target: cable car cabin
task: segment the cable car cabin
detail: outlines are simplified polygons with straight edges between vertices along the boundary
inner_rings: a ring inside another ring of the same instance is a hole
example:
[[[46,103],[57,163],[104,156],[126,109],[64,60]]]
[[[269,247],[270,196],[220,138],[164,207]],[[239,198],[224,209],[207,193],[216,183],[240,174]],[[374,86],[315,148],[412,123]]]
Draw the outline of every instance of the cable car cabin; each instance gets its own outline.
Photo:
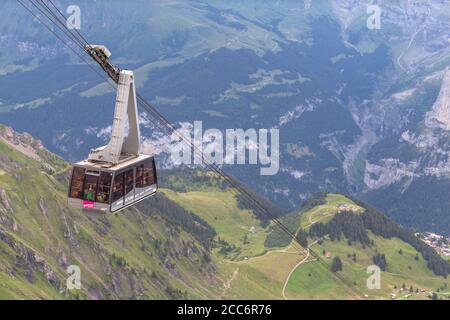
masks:
[[[80,208],[86,210],[107,213],[115,213],[125,208],[143,200],[153,195],[157,190],[157,178],[154,158],[147,155],[140,155],[136,158],[114,166],[105,166],[105,164],[92,162],[85,160],[74,165],[71,177],[69,191],[69,205],[76,208]]]
[[[114,213],[152,196],[157,190],[157,178],[154,158],[149,155],[140,154],[140,134],[136,93],[135,88],[134,73],[129,70],[121,70],[109,62],[110,53],[104,46],[94,45],[89,45],[87,49],[95,60],[104,68],[117,84],[117,91],[111,137],[109,143],[102,147],[91,150],[87,159],[74,165],[71,177],[68,195],[69,206],[85,209],[91,213]]]

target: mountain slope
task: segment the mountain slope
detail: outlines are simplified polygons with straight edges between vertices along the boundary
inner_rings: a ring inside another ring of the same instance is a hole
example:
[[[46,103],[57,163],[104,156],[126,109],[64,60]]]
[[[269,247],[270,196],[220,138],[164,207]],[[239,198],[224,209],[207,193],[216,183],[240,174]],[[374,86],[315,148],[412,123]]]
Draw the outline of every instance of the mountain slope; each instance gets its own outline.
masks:
[[[234,192],[212,174],[198,171],[161,171],[162,188],[156,197],[118,215],[92,219],[79,211],[66,207],[67,162],[44,149],[40,142],[25,134],[18,134],[8,127],[0,126],[0,299],[176,299],[181,298],[196,299],[360,299],[367,295],[372,299],[388,298],[403,285],[424,290],[413,297],[426,298],[428,292],[441,288],[444,294],[449,281],[438,275],[449,273],[448,265],[420,240],[367,205],[338,194],[321,194],[311,200],[301,209],[288,214],[272,209],[300,240],[309,242],[301,250],[272,223],[264,220],[244,205]],[[376,254],[385,254],[387,269],[382,272],[382,289],[374,291],[365,288],[366,270]],[[82,290],[68,290],[66,286],[68,265],[78,265],[81,270]],[[342,258],[343,270],[335,274],[330,269],[333,256]]]
[[[409,116],[404,118],[404,125],[392,124],[386,125],[386,129],[393,131],[390,137],[374,145],[367,158],[364,175],[365,187],[361,196],[384,210],[393,218],[400,223],[405,224],[420,230],[432,230],[447,235],[450,231],[450,222],[447,210],[450,201],[445,195],[450,188],[449,171],[450,165],[449,161],[450,149],[448,141],[450,137],[448,127],[450,107],[448,90],[450,83],[450,73],[447,69],[443,72],[437,72],[430,78],[427,73],[420,76],[423,80],[421,84],[402,83],[403,99],[390,98],[384,102],[383,106],[388,105],[399,112],[415,111]],[[430,106],[429,110],[423,106]]]
[[[230,244],[237,247],[243,238],[233,236],[236,221],[252,224],[259,230],[263,230],[258,219],[247,209],[240,209],[238,199],[215,178],[198,173],[188,181],[189,174],[168,172],[160,178],[176,190],[198,191],[200,187],[205,194],[202,200],[210,205],[201,210],[189,200],[174,202],[163,194],[176,194],[173,190],[167,189],[147,201],[117,215],[94,218],[84,215],[81,211],[68,208],[66,199],[68,163],[46,150],[39,141],[26,134],[20,134],[7,127],[0,127],[0,299],[176,299],[180,298],[199,299],[213,299],[230,297],[243,298],[254,296],[261,298],[277,298],[275,294],[269,294],[263,285],[248,279],[241,281],[246,290],[231,294],[235,267],[227,260],[242,258],[248,251],[226,253]],[[82,290],[69,291],[66,286],[67,273],[66,268],[71,265],[80,266]],[[224,216],[230,231],[211,226],[206,219],[205,210],[213,211],[221,220]],[[223,241],[212,241],[219,231]],[[227,213],[233,213],[233,220],[227,221]],[[181,206],[198,211],[195,215]],[[262,245],[264,238],[263,234],[257,244]],[[217,197],[219,202],[208,202]],[[250,248],[248,254],[254,254]]]
[[[224,259],[218,265],[218,270],[225,270],[229,273],[233,272],[226,290],[228,297],[239,298],[243,293],[248,298],[306,299],[388,299],[394,294],[404,298],[410,292],[400,291],[404,282],[408,289],[413,285],[414,291],[414,298],[427,299],[430,292],[447,287],[449,283],[447,279],[437,274],[444,268],[443,274],[450,273],[450,265],[443,260],[429,247],[416,238],[412,232],[399,226],[374,209],[356,200],[352,200],[342,195],[327,194],[313,199],[302,209],[284,216],[280,220],[293,232],[300,233],[302,229],[307,234],[308,248],[299,251],[290,238],[274,225],[254,227],[251,220],[229,217],[225,220],[212,218],[209,222],[218,232],[216,237],[219,247],[213,250],[215,256]],[[211,212],[211,199],[218,199],[217,195],[201,190],[184,192],[162,191],[174,201],[191,209],[206,220],[211,213],[220,217],[220,211],[216,209]],[[387,269],[381,272],[382,284],[381,290],[369,290],[366,285],[368,275],[366,271],[367,267],[374,264],[373,258],[378,254],[384,254],[387,261]],[[332,258],[339,255],[343,262],[343,270],[336,275],[331,272]],[[316,230],[312,231],[320,225],[326,230],[326,226],[331,225],[328,230],[346,230],[331,238],[328,232],[318,235]],[[225,251],[219,241],[228,240]],[[235,229],[232,237],[227,231]],[[344,214],[350,215],[342,220]],[[262,235],[266,236],[265,240],[261,239]],[[226,212],[232,216],[233,212]],[[417,288],[421,292],[415,293]]]
[[[66,203],[66,172],[67,163],[47,151],[36,141],[28,136],[18,134],[7,128],[1,126],[0,131],[0,237],[1,254],[0,265],[0,298],[67,298],[76,297],[93,299],[98,298],[212,298],[218,296],[218,281],[206,246],[176,223],[163,218],[158,212],[165,205],[177,206],[162,200],[152,203],[154,209],[144,213],[132,208],[119,215],[96,219],[89,218],[80,211],[69,208]],[[69,292],[66,288],[66,268],[70,265],[78,265],[81,269],[82,291]],[[31,150],[42,156],[38,161],[29,156]],[[191,215],[179,207],[180,214]],[[23,148],[28,150],[25,154]]]
[[[334,257],[338,257],[342,260],[343,270],[338,272],[344,277],[359,296],[363,295],[371,299],[386,298],[393,294],[404,298],[409,292],[400,290],[404,284],[414,288],[414,298],[424,298],[428,297],[429,292],[441,287],[447,287],[448,282],[447,278],[435,276],[441,271],[438,267],[432,271],[430,261],[438,260],[437,265],[442,263],[445,276],[450,272],[450,264],[446,263],[431,249],[414,236],[412,232],[400,227],[372,208],[356,200],[353,201],[341,195],[327,195],[324,204],[309,210],[301,215],[300,225],[308,234],[309,247],[310,251],[320,258],[320,262],[315,259],[309,259],[308,263],[294,271],[287,285],[287,294],[293,298],[306,296],[312,298],[316,296],[335,298],[340,298],[339,283],[329,275]],[[369,290],[366,285],[368,276],[367,267],[376,263],[374,259],[378,255],[384,255],[388,265],[381,271],[381,290]],[[334,204],[334,209],[329,205]],[[418,288],[420,293],[415,293]]]

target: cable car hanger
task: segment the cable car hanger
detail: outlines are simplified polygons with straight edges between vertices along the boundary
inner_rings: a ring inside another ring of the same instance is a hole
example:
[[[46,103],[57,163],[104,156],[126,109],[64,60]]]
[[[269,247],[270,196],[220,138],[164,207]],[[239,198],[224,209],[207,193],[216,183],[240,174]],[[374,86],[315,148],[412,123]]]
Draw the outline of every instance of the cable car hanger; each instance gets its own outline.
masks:
[[[84,50],[104,69],[117,85],[114,116],[110,141],[107,145],[91,150],[87,159],[77,163],[73,167],[70,183],[68,198],[69,205],[76,208],[81,208],[90,212],[97,211],[108,213],[115,213],[139,202],[155,194],[157,190],[157,176],[154,158],[150,155],[140,154],[140,134],[135,83],[133,71],[120,69],[109,61],[111,53],[104,45],[87,45]]]
[[[140,131],[139,127],[135,85],[134,76],[133,72],[128,70],[121,70],[109,62],[110,52],[105,46],[97,45],[87,45],[87,51],[103,68],[117,84],[117,92],[111,138],[107,146],[92,150],[88,158],[91,162],[104,162],[115,165],[128,160],[139,155],[140,145]],[[128,136],[125,136],[126,124],[128,118],[129,129]]]

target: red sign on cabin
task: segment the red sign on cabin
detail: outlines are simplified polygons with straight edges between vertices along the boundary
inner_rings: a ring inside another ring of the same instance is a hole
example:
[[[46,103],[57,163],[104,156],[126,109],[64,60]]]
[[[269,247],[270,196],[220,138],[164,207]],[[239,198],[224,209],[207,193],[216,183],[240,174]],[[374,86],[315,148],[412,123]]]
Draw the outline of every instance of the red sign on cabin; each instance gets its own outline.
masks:
[[[83,209],[93,209],[94,207],[94,202],[90,201],[83,201]]]

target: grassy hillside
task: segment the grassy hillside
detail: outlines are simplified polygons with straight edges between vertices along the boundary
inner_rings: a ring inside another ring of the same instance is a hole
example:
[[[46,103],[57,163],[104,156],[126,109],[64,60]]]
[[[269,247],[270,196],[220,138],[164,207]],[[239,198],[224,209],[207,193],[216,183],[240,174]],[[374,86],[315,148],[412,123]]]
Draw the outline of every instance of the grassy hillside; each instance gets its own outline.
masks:
[[[182,174],[167,172],[160,176],[169,180],[174,190],[165,189],[157,196],[143,204],[114,216],[95,219],[68,207],[66,197],[68,164],[62,159],[46,151],[39,142],[29,136],[18,134],[5,127],[0,128],[0,299],[170,299],[187,298],[191,299],[246,298],[278,298],[278,287],[273,288],[271,277],[277,274],[278,280],[283,278],[283,271],[276,274],[277,264],[265,265],[262,271],[253,271],[251,267],[241,266],[231,260],[246,262],[245,258],[262,254],[268,250],[263,245],[268,228],[264,228],[251,210],[240,208],[239,201],[213,176],[196,173],[189,179],[197,182],[192,184],[184,180],[185,188],[179,180],[188,179]],[[81,269],[82,290],[70,291],[66,289],[67,269],[68,265],[78,265]],[[293,265],[298,260],[298,256],[288,255],[287,265]]]
[[[229,276],[228,285],[223,297],[230,298],[246,297],[255,299],[262,298],[287,299],[390,299],[393,293],[396,299],[428,299],[431,293],[439,290],[441,298],[446,298],[446,292],[449,280],[435,274],[427,267],[427,263],[421,254],[409,244],[395,237],[385,238],[366,229],[371,245],[364,245],[356,241],[351,242],[343,235],[338,239],[330,240],[329,236],[319,238],[312,236],[308,236],[308,249],[299,250],[288,237],[275,238],[281,241],[275,247],[271,241],[268,246],[267,238],[274,238],[273,234],[282,234],[273,223],[265,228],[260,225],[255,229],[255,234],[249,233],[249,227],[258,224],[251,212],[239,209],[233,199],[234,195],[225,191],[190,190],[189,192],[176,192],[169,190],[162,190],[170,199],[194,212],[203,218],[217,231],[216,240],[223,239],[236,247],[235,254],[224,255],[218,250],[212,250],[217,261],[218,271]],[[311,201],[305,208],[287,215],[280,219],[292,230],[300,228],[308,233],[311,227],[318,223],[326,224],[332,222],[339,213],[348,212],[361,218],[368,211],[364,206],[342,195],[334,194],[327,194]],[[384,254],[387,262],[387,269],[381,273],[381,290],[371,290],[367,288],[367,267],[374,264],[373,257],[378,254]],[[332,259],[336,256],[342,259],[343,270],[335,274],[331,271]],[[242,241],[247,233],[247,242]],[[413,287],[413,295],[408,291]],[[287,238],[287,243],[282,245]]]
[[[366,229],[368,236],[372,243],[368,245],[353,241],[342,235],[340,239],[331,240],[329,236],[319,238],[309,236],[309,250],[321,259],[321,261],[312,258],[293,272],[288,282],[286,295],[291,298],[323,298],[342,299],[339,282],[330,275],[331,265],[334,257],[338,257],[342,260],[343,268],[338,274],[347,279],[355,293],[361,298],[378,299],[390,298],[394,294],[396,298],[422,299],[427,298],[431,292],[448,288],[449,281],[443,277],[437,276],[427,267],[427,263],[421,254],[409,244],[395,237],[389,238],[381,237]],[[366,209],[347,198],[341,195],[330,195],[326,196],[326,203],[311,209],[301,215],[301,227],[308,231],[317,223],[327,224],[334,219],[339,211],[349,211],[356,215],[361,215],[366,212]],[[381,290],[369,290],[366,283],[368,278],[367,267],[374,264],[374,255],[383,254],[387,262],[387,269],[381,273]],[[411,285],[413,291],[410,296]],[[403,286],[408,290],[402,290]]]
[[[234,260],[239,260],[247,257],[256,256],[262,254],[267,250],[264,247],[264,241],[267,235],[267,230],[261,226],[260,222],[251,211],[238,208],[238,204],[234,194],[229,191],[209,191],[205,192],[197,191],[182,193],[176,193],[167,189],[160,190],[175,202],[199,216],[210,224],[218,234],[217,252],[221,250],[227,258]],[[223,248],[229,245],[229,249]]]
[[[298,237],[305,235],[307,244],[300,248],[272,222],[265,221],[243,203],[239,197],[219,179],[209,173],[191,171],[175,172],[165,171],[160,174],[164,187],[157,196],[142,204],[119,214],[100,218],[93,218],[67,206],[66,199],[68,163],[47,151],[31,136],[16,133],[5,127],[0,127],[0,299],[208,299],[388,299],[393,294],[402,299],[425,299],[433,292],[439,291],[439,297],[447,298],[449,280],[435,274],[448,271],[438,258],[405,230],[364,204],[341,195],[331,194],[319,194],[300,210],[282,216],[280,220]],[[373,264],[376,255],[383,255],[387,265],[381,276],[382,289],[378,290],[367,290],[367,267]],[[70,291],[66,286],[68,265],[78,265],[81,269],[82,290]],[[342,262],[342,270],[335,273],[331,271],[332,260],[338,256]]]
[[[220,294],[221,282],[216,276],[208,250],[193,234],[186,231],[174,220],[170,221],[160,214],[163,204],[153,199],[146,206],[153,209],[144,213],[132,208],[118,215],[95,219],[88,217],[80,211],[70,209],[66,202],[66,163],[48,152],[36,142],[1,126],[0,134],[0,212],[0,299],[89,298],[128,298],[132,299],[155,298],[215,298]],[[82,291],[68,291],[66,287],[66,268],[70,265],[78,265],[81,269]]]

